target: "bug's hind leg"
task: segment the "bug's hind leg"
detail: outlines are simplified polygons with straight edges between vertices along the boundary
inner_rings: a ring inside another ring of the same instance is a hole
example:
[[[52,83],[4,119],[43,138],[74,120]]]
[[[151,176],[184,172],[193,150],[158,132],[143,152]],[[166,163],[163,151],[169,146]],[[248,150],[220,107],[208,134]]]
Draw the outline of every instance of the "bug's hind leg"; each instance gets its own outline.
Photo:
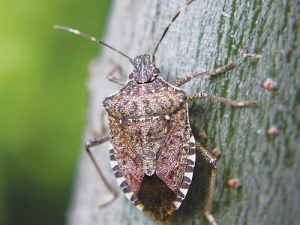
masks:
[[[91,147],[94,147],[106,142],[110,140],[110,136],[108,135],[103,137],[97,138],[95,138],[86,142],[85,146],[85,150],[90,158],[96,169],[98,174],[103,181],[105,185],[112,194],[112,198],[105,202],[100,205],[101,209],[102,208],[108,205],[114,201],[117,197],[117,192],[113,186],[109,183],[104,175],[101,170],[92,153],[90,150]]]
[[[116,64],[113,69],[112,71],[107,74],[107,79],[112,82],[121,86],[124,86],[125,85],[125,81],[124,83],[123,79],[118,78],[113,75],[117,72],[119,72],[120,73],[122,78],[124,78],[124,77],[121,66]]]
[[[205,214],[207,218],[212,225],[217,225],[217,224],[212,214],[212,207],[214,195],[215,187],[215,183],[217,171],[217,161],[215,157],[199,143],[197,141],[196,143],[196,147],[197,149],[205,158],[211,165],[212,167],[209,192],[209,197],[205,207]]]
[[[200,73],[193,75],[187,75],[174,84],[174,86],[179,87],[186,83],[195,78],[201,77],[207,75],[218,75],[236,66],[233,62],[230,63],[222,67],[215,69],[217,70],[213,69],[202,73]]]

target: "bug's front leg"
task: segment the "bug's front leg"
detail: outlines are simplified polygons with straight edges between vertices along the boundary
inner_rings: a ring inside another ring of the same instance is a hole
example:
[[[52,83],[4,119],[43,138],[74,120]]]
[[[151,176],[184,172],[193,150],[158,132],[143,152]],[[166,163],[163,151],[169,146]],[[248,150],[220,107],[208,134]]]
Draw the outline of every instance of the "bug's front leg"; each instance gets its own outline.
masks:
[[[211,98],[228,104],[235,107],[254,106],[258,105],[257,101],[247,102],[238,102],[233,100],[227,99],[210,94],[201,92],[191,96],[188,96],[188,102],[190,102],[198,100],[205,98]],[[217,75],[222,73],[236,66],[233,62],[232,62],[227,65],[219,68],[215,70],[215,69],[201,73],[193,75],[188,75],[184,77],[173,85],[179,87],[193,79],[199,77],[206,75]]]
[[[205,207],[205,214],[207,218],[212,225],[217,225],[217,224],[212,214],[212,207],[215,189],[215,183],[217,171],[217,161],[215,157],[207,150],[203,147],[200,143],[196,142],[196,147],[197,149],[205,158],[211,165],[212,167],[210,183],[209,197]]]
[[[112,194],[114,196],[110,200],[100,205],[101,208],[106,206],[114,201],[117,197],[117,192],[113,186],[108,182],[101,170],[92,153],[90,150],[91,147],[94,147],[106,142],[110,140],[110,136],[108,135],[106,136],[92,139],[86,142],[85,146],[85,150],[90,158],[96,169],[100,177],[103,181],[105,185]]]
[[[117,84],[121,86],[124,86],[125,84],[125,82],[121,79],[114,76],[114,73],[118,72],[122,75],[120,76],[123,77],[122,69],[120,65],[115,65],[112,71],[107,74],[107,79],[113,83]]]
[[[210,70],[202,73],[200,73],[193,75],[187,75],[174,84],[174,86],[179,87],[186,83],[195,78],[201,77],[207,75],[218,75],[236,66],[233,62],[229,63],[229,64],[219,68]]]

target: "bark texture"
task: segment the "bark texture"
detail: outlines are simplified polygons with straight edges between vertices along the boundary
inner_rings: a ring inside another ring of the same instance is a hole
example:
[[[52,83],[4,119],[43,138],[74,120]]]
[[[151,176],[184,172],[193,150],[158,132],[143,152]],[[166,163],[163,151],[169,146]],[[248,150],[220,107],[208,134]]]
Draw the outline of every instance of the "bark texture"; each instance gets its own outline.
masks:
[[[259,100],[259,108],[234,108],[219,102],[207,99],[192,103],[190,107],[190,120],[194,135],[209,151],[217,147],[223,154],[218,160],[218,169],[213,214],[218,224],[300,224],[300,166],[299,162],[300,150],[299,130],[300,124],[300,39],[299,20],[300,10],[299,1],[272,1],[196,0],[181,14],[172,26],[158,49],[156,56],[156,66],[160,68],[162,77],[172,83],[188,74],[194,74],[222,66],[232,61],[238,64],[236,68],[217,77],[206,77],[196,79],[181,87],[189,94],[204,92],[239,101]],[[110,197],[109,192],[98,177],[92,164],[83,151],[79,166],[71,204],[67,217],[68,225],[113,224],[155,224],[155,222],[135,208],[124,196],[117,184],[109,165],[109,143],[93,149],[101,168],[108,179],[119,192],[119,197],[115,202],[103,209],[99,209],[98,205]],[[125,0],[116,0],[113,5],[104,41],[133,58],[139,54],[152,53],[165,28],[177,11],[187,1],[179,0],[155,0],[149,1]],[[101,123],[100,116],[103,109],[102,104],[104,97],[113,93],[120,87],[107,81],[105,77],[117,62],[121,65],[127,77],[133,68],[127,59],[102,46],[101,56],[91,64],[91,74],[88,86],[90,97],[90,107],[88,113],[88,124],[83,141],[90,139],[100,132]],[[210,173],[210,167],[198,153],[194,179],[186,199],[179,210],[171,218],[170,224],[209,224],[203,214]],[[262,86],[267,77],[277,81],[278,86],[277,90],[267,90]],[[242,184],[242,188],[232,190],[227,183],[232,178],[238,178]],[[244,59],[246,53],[261,54],[262,58],[258,60]],[[273,126],[278,127],[278,135],[272,136],[266,132]],[[207,134],[207,140],[203,142],[198,136],[203,132]]]

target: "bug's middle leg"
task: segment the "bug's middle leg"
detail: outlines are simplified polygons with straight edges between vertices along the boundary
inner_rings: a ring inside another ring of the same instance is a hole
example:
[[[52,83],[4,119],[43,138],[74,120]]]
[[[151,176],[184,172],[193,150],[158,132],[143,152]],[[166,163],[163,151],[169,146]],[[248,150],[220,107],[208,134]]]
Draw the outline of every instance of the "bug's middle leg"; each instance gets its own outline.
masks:
[[[217,161],[215,157],[199,143],[197,142],[196,141],[196,146],[197,150],[201,153],[210,164],[212,167],[210,183],[209,197],[205,207],[205,214],[207,218],[212,225],[217,225],[217,224],[212,214],[212,207],[215,189],[215,183],[217,171]]]
[[[191,96],[188,96],[188,102],[190,102],[198,100],[205,98],[211,98],[228,104],[234,107],[254,106],[257,106],[258,104],[258,102],[257,101],[247,102],[238,102],[233,100],[227,99],[220,97],[207,93],[206,93],[201,92]]]
[[[111,199],[103,204],[101,204],[101,207],[105,207],[106,206],[112,202],[117,198],[117,192],[113,186],[109,183],[104,175],[101,170],[92,153],[90,150],[91,147],[94,147],[102,144],[110,140],[110,136],[108,135],[106,136],[92,139],[86,142],[85,146],[85,150],[90,158],[96,169],[98,174],[103,181],[105,185],[112,194],[113,195],[112,199]]]

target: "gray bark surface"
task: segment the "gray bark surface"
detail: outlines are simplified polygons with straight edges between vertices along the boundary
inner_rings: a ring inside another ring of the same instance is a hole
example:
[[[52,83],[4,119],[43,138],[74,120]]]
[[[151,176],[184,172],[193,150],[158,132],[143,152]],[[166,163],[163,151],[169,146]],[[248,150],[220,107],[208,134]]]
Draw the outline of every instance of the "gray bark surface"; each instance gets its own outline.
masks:
[[[300,224],[300,168],[299,158],[300,142],[299,138],[300,116],[300,57],[299,35],[300,7],[298,1],[252,1],[196,0],[175,21],[158,49],[156,56],[156,65],[161,71],[161,76],[169,82],[173,83],[186,75],[202,72],[225,65],[232,60],[237,64],[236,68],[216,77],[207,77],[195,79],[181,87],[189,94],[204,92],[239,101],[259,100],[259,108],[235,108],[213,100],[201,100],[190,104],[190,122],[195,136],[209,151],[217,147],[223,154],[218,160],[218,169],[213,214],[218,224]],[[119,192],[119,198],[104,209],[98,208],[99,204],[109,198],[110,194],[98,176],[91,162],[83,151],[79,165],[72,200],[67,217],[68,225],[113,224],[155,224],[155,222],[137,209],[126,199],[117,184],[109,165],[109,142],[92,150],[107,178]],[[187,1],[179,0],[154,0],[148,1],[126,0],[115,0],[104,41],[133,58],[139,54],[152,53],[165,28],[177,11]],[[102,102],[105,97],[117,91],[119,87],[106,80],[106,75],[116,63],[120,64],[127,78],[133,68],[127,59],[107,48],[102,47],[101,56],[92,63],[90,80],[88,84],[90,102],[87,120],[88,124],[83,141],[91,140],[101,129],[100,115],[103,109]],[[186,199],[179,210],[173,214],[169,224],[209,224],[203,213],[211,168],[203,159],[201,155],[197,153],[197,163],[192,184]],[[262,86],[267,77],[274,79],[279,87],[275,90],[267,90]],[[237,178],[242,182],[242,188],[232,190],[227,183],[231,178]],[[262,58],[258,60],[244,59],[244,53],[262,54]],[[279,132],[275,137],[266,133],[271,126],[276,126]],[[203,142],[198,137],[201,132],[207,133],[207,140]]]

